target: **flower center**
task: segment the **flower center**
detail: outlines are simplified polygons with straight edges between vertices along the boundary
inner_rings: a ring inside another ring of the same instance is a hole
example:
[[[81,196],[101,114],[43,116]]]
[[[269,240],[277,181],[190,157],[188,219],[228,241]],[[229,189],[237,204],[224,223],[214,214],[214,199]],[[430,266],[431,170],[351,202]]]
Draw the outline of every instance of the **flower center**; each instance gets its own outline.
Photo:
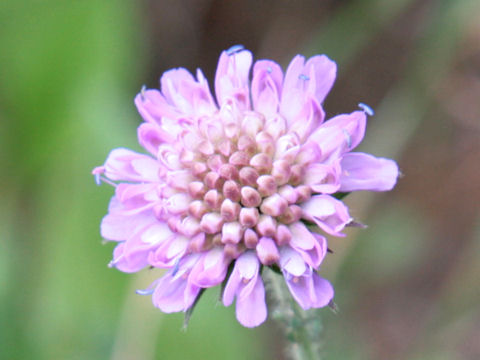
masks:
[[[285,135],[274,127],[266,125],[262,114],[250,111],[225,114],[223,108],[211,121],[199,122],[195,129],[197,138],[190,143],[191,153],[187,150],[181,156],[181,165],[191,173],[193,180],[188,185],[188,192],[191,198],[188,209],[181,218],[180,225],[174,219],[170,222],[172,229],[190,237],[189,249],[194,252],[207,250],[215,246],[221,246],[229,257],[236,258],[246,250],[264,246],[279,246],[287,244],[292,237],[288,225],[298,221],[303,213],[299,205],[311,197],[311,189],[302,183],[308,161],[302,161],[299,141],[295,134]],[[263,264],[271,264],[278,259],[266,258],[262,260]]]

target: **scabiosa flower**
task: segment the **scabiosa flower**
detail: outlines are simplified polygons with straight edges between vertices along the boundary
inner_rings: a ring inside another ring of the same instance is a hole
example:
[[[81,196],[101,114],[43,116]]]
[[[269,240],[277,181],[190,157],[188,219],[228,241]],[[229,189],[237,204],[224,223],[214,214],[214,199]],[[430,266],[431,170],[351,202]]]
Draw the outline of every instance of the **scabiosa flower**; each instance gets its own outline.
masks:
[[[395,161],[352,151],[364,137],[367,115],[372,111],[362,104],[362,110],[336,116],[326,121],[322,104],[336,77],[336,64],[323,54],[306,60],[299,54],[292,60],[284,75],[280,65],[270,60],[256,60],[251,81],[249,77],[253,54],[238,45],[221,53],[215,77],[215,99],[202,72],[198,69],[195,77],[183,68],[169,70],[161,77],[160,90],[143,88],[134,101],[145,122],[138,127],[138,142],[151,154],[145,155],[123,148],[113,149],[103,166],[93,169],[97,180],[107,182],[115,187],[115,193],[100,227],[103,238],[117,242],[110,265],[124,272],[136,272],[146,267],[166,269],[165,274],[140,294],[152,294],[153,304],[166,313],[191,310],[203,290],[222,284],[222,302],[227,306],[236,301],[236,317],[243,326],[253,327],[263,323],[267,316],[262,268],[268,266],[282,274],[293,297],[303,309],[324,307],[330,303],[334,294],[331,284],[316,273],[328,250],[325,235],[344,236],[343,229],[353,221],[339,194],[360,190],[387,191],[395,185],[398,171]]]

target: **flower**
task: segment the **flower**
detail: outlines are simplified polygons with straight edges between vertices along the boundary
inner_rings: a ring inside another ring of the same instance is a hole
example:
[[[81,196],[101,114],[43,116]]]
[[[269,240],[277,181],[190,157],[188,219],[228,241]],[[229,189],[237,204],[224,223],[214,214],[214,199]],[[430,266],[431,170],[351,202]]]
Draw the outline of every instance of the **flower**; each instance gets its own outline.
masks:
[[[342,230],[353,222],[348,209],[337,195],[358,190],[387,191],[396,184],[398,169],[395,161],[351,151],[363,140],[369,108],[362,104],[362,110],[336,116],[326,121],[322,104],[336,78],[336,64],[323,54],[306,60],[299,54],[292,60],[284,75],[280,66],[271,60],[258,60],[253,66],[253,77],[249,79],[253,54],[237,45],[221,54],[216,73],[214,98],[202,72],[198,69],[195,77],[183,68],[168,70],[161,78],[161,90],[143,88],[134,101],[144,121],[138,128],[138,142],[151,154],[145,155],[123,148],[112,149],[104,165],[93,170],[97,180],[107,182],[115,187],[115,192],[101,226],[101,234],[106,239],[117,242],[110,265],[124,272],[136,272],[146,267],[167,269],[166,273],[146,290],[138,293],[151,294],[154,305],[165,312],[190,311],[203,290],[223,284],[223,304],[227,306],[236,301],[236,317],[246,327],[258,326],[266,320],[267,314],[262,269],[267,265],[282,274],[293,297],[303,309],[323,307],[331,303],[334,292],[330,283],[318,275],[318,269],[327,252],[326,235],[343,236]]]

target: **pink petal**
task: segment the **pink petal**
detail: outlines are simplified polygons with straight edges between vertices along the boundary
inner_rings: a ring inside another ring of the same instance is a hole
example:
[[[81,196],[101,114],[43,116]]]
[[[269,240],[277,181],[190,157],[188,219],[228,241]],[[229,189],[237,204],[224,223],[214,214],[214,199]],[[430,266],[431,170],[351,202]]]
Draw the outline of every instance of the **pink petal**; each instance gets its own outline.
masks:
[[[325,160],[341,156],[342,154],[351,150],[357,146],[360,143],[364,136],[366,125],[366,114],[362,111],[356,111],[349,114],[341,114],[327,121],[323,124],[308,138],[307,142],[316,142],[320,148],[322,155],[322,160]]]
[[[215,79],[215,91],[219,107],[230,98],[235,99],[238,105],[241,105],[242,109],[250,109],[249,98],[249,90],[248,81],[249,73],[252,62],[252,54],[248,51],[244,50],[237,52],[231,53],[227,51],[222,52],[218,64]]]
[[[255,280],[253,289],[247,294],[241,294],[237,297],[236,310],[236,316],[238,321],[245,327],[255,327],[263,323],[267,317],[267,308],[265,300],[265,289],[261,278],[259,275]]]
[[[143,90],[135,97],[135,105],[137,106],[137,110],[146,122],[154,124],[159,124],[163,117],[173,118],[177,118],[179,114],[177,110],[169,104],[162,94],[156,89]]]
[[[159,180],[158,177],[159,166],[157,161],[146,155],[140,154],[125,148],[117,148],[110,152],[105,163],[105,175],[112,180],[148,182],[154,182]]]
[[[341,161],[342,172],[340,178],[341,186],[340,191],[346,192],[362,190],[383,191],[387,191],[392,189],[396,183],[398,175],[398,167],[395,161],[388,159],[375,157],[369,154],[361,153],[349,153],[344,155]]]
[[[253,71],[253,77],[251,87],[253,105],[255,110],[263,114],[268,118],[276,114],[280,100],[280,94],[282,86],[283,74],[281,67],[275,62],[267,60],[260,60],[255,63]]]
[[[328,195],[317,195],[311,197],[309,200],[301,205],[303,212],[303,217],[308,220],[313,221],[323,230],[332,235],[339,236],[345,236],[340,231],[352,220],[348,212],[348,208],[340,201]]]
[[[308,60],[305,66],[305,72],[310,78],[314,80],[315,88],[314,92],[315,94],[315,98],[319,104],[323,103],[323,102],[333,85],[336,77],[336,72],[337,70],[336,63],[331,60],[325,55],[318,55],[314,56]]]
[[[307,168],[306,173],[304,179],[304,184],[309,185],[313,192],[318,193],[324,193],[331,194],[336,192],[340,187],[340,173],[341,169],[340,166],[339,161],[335,161],[331,164],[327,165],[328,164],[316,163],[311,165]]]
[[[126,215],[122,213],[123,207],[116,197],[112,197],[109,208],[109,213],[102,219],[101,226],[101,236],[109,240],[121,241],[126,240],[129,238],[141,228],[158,221],[151,212],[145,212],[134,214],[128,214]]]
[[[317,129],[319,125],[323,122],[325,115],[324,111],[316,100],[312,98],[307,97],[302,108],[292,121],[289,131],[297,134],[302,144],[309,135],[315,130]]]
[[[289,246],[285,246],[280,249],[280,265],[281,269],[285,271],[294,276],[300,276],[304,274],[307,269],[305,262],[302,258],[300,254],[291,247]]]
[[[201,73],[199,73],[201,82],[195,80],[193,76],[184,68],[178,68],[167,71],[163,74],[161,80],[161,88],[163,94],[169,103],[186,115],[196,118],[206,115],[211,115],[216,109],[213,98],[209,91],[208,84]]]
[[[226,258],[222,249],[218,248],[214,248],[204,254],[196,264],[193,269],[189,277],[189,281],[197,286],[204,288],[212,287],[218,285],[224,280],[230,260]]]

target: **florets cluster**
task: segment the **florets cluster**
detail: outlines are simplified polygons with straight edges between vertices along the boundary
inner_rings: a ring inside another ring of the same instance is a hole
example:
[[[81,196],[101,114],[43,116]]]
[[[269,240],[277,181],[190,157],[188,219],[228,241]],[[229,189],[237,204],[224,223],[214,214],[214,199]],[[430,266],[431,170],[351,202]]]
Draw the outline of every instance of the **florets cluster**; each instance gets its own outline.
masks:
[[[394,161],[352,151],[364,137],[368,108],[337,116],[325,122],[322,104],[335,79],[337,65],[324,55],[314,56],[307,61],[299,55],[293,59],[284,75],[279,65],[269,60],[259,60],[254,64],[252,81],[249,77],[252,55],[240,46],[221,53],[215,80],[215,100],[200,69],[195,78],[183,68],[169,70],[161,77],[161,91],[143,89],[134,101],[145,122],[138,129],[138,141],[152,155],[144,155],[122,148],[112,150],[104,165],[92,171],[98,178],[115,186],[115,194],[101,226],[102,237],[118,242],[110,265],[124,272],[135,272],[147,267],[169,269],[150,288],[154,305],[166,312],[187,311],[192,307],[202,290],[224,283],[222,301],[227,307],[236,299],[237,319],[245,326],[252,327],[261,324],[267,317],[264,286],[261,276],[263,266],[269,266],[281,271],[292,295],[303,309],[327,306],[333,298],[333,287],[316,273],[327,251],[327,241],[324,235],[343,236],[342,229],[353,222],[347,208],[334,194],[360,190],[388,191],[395,185],[398,170]]]

